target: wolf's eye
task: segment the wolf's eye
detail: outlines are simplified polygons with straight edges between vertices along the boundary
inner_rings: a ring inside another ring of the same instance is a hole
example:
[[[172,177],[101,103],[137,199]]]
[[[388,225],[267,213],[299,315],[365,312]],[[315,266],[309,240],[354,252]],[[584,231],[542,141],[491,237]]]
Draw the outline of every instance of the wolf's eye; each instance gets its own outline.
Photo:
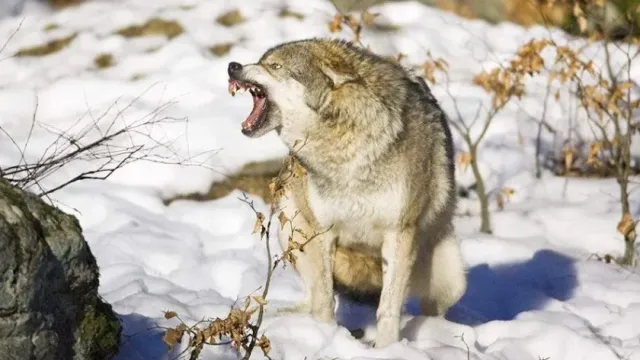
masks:
[[[277,70],[281,68],[282,67],[281,65],[277,63],[272,63],[274,64],[270,64],[270,67],[275,70]]]

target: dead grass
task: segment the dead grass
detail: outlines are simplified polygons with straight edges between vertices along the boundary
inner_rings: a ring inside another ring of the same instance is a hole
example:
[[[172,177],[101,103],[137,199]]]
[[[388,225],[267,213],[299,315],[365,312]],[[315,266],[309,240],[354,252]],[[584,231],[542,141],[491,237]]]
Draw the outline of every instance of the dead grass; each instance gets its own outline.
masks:
[[[209,51],[214,55],[218,57],[221,57],[227,55],[231,50],[233,46],[233,43],[221,43],[213,45],[209,49]]]
[[[69,45],[73,41],[77,35],[75,33],[66,37],[52,40],[46,43],[45,44],[19,50],[15,55],[17,57],[36,57],[49,55],[53,53],[57,52],[63,49]]]
[[[115,33],[128,38],[134,37],[151,36],[163,35],[170,39],[177,37],[184,32],[184,28],[178,22],[171,20],[167,20],[160,18],[152,18],[143,24],[133,25],[116,31]]]
[[[99,69],[103,69],[111,67],[115,64],[114,58],[112,54],[108,53],[102,53],[97,55],[94,59],[94,65]]]
[[[273,177],[277,176],[283,161],[278,159],[271,161],[250,163],[246,165],[234,175],[230,176],[225,181],[214,182],[209,189],[207,193],[192,193],[180,195],[164,200],[164,204],[168,205],[174,201],[182,199],[197,201],[205,201],[218,199],[228,195],[233,191],[237,189],[252,195],[258,196],[268,203],[271,203],[272,197],[269,188],[269,184]]]
[[[232,27],[242,23],[246,22],[247,19],[243,16],[239,10],[235,9],[227,12],[223,14],[216,18],[216,22],[223,26],[228,27]]]

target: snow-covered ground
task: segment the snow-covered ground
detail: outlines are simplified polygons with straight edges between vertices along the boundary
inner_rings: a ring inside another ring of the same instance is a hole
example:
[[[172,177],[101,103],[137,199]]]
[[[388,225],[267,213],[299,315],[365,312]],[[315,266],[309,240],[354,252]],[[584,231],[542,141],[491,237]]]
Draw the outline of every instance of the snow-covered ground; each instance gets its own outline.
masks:
[[[274,134],[252,141],[240,133],[240,123],[249,111],[250,98],[228,96],[226,68],[229,61],[250,62],[271,46],[284,41],[314,36],[349,36],[349,32],[329,34],[327,24],[335,13],[329,1],[275,0],[237,3],[247,22],[227,29],[213,20],[234,7],[233,1],[163,0],[124,0],[115,2],[96,1],[55,13],[27,10],[20,16],[0,20],[0,44],[11,38],[0,55],[0,127],[14,138],[28,161],[35,161],[56,140],[58,131],[77,132],[103,115],[101,131],[115,118],[114,129],[144,118],[162,106],[161,116],[189,120],[156,126],[129,140],[137,144],[151,141],[145,134],[172,147],[181,158],[195,157],[203,166],[182,166],[152,162],[136,162],[113,174],[109,180],[81,181],[51,195],[51,201],[78,217],[101,269],[100,294],[112,304],[124,322],[124,343],[118,360],[174,359],[180,349],[168,355],[155,326],[174,326],[176,320],[164,320],[162,311],[175,310],[189,324],[208,317],[225,317],[235,300],[251,294],[263,284],[266,276],[264,244],[252,233],[254,216],[237,191],[222,199],[207,202],[177,201],[166,207],[161,200],[174,194],[206,190],[209,184],[249,162],[282,156],[286,151]],[[409,303],[401,335],[406,339],[385,349],[373,349],[366,342],[374,337],[375,309],[339,302],[339,325],[321,324],[306,316],[268,317],[263,331],[273,341],[272,359],[511,359],[515,360],[640,359],[640,275],[630,270],[596,261],[590,254],[621,254],[624,245],[615,228],[619,219],[618,190],[614,180],[560,179],[547,172],[540,181],[533,176],[533,155],[536,124],[528,116],[539,117],[544,96],[544,80],[531,85],[529,97],[507,109],[494,121],[480,154],[480,165],[490,189],[506,186],[516,190],[501,212],[492,206],[494,235],[480,235],[475,199],[461,199],[456,225],[468,268],[469,290],[444,320],[417,316]],[[451,88],[465,116],[473,117],[478,101],[487,101],[490,97],[468,81],[475,72],[509,58],[516,48],[532,37],[549,36],[547,29],[526,29],[508,24],[493,26],[408,2],[376,7],[383,19],[400,27],[395,33],[366,31],[361,39],[375,51],[389,55],[404,53],[406,63],[421,64],[427,51],[448,61],[454,83]],[[186,31],[169,41],[164,37],[125,38],[112,32],[153,17],[177,20]],[[301,281],[290,267],[276,271],[269,298],[271,306],[294,302],[302,297]],[[67,48],[45,57],[8,58],[18,50],[72,34],[78,34]],[[18,150],[5,134],[0,134],[0,165],[15,164],[20,158]],[[93,165],[74,162],[42,182],[50,187]],[[562,103],[550,107],[548,121],[565,134],[569,106]],[[235,353],[224,347],[206,348],[202,359],[234,359]],[[93,58],[102,52],[114,55],[115,66],[102,70],[94,69]],[[229,42],[236,44],[228,55],[219,58],[207,51],[211,45]],[[434,91],[450,114],[455,113],[444,88],[435,85]],[[283,5],[304,15],[304,19],[278,16]],[[346,329],[360,327],[367,331],[363,340],[355,340]],[[467,186],[472,182],[471,172],[458,170],[459,182]],[[634,217],[640,215],[636,192],[632,194]],[[256,205],[264,211],[264,203],[255,197]],[[553,144],[553,138],[545,135],[545,144]],[[34,111],[38,124],[31,130]],[[86,136],[97,137],[97,128]],[[638,66],[631,70],[640,77]]]

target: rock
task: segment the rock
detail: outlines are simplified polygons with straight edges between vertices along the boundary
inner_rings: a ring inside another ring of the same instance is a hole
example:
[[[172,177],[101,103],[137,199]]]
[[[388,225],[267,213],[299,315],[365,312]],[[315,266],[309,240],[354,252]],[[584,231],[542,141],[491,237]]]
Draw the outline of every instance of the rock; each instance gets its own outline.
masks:
[[[121,328],[119,321],[109,305],[101,300],[98,294],[99,276],[97,263],[82,235],[82,230],[76,218],[48,205],[36,196],[13,187],[0,178],[0,352],[2,359],[57,360],[96,360],[111,359],[118,351]]]

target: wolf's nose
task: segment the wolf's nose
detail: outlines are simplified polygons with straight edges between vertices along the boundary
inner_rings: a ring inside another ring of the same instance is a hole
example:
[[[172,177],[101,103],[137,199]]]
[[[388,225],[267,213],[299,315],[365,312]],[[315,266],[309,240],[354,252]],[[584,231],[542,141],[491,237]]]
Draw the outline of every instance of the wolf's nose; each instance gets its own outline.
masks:
[[[231,76],[238,72],[242,69],[242,65],[240,63],[234,62],[230,62],[228,66],[228,74]]]

